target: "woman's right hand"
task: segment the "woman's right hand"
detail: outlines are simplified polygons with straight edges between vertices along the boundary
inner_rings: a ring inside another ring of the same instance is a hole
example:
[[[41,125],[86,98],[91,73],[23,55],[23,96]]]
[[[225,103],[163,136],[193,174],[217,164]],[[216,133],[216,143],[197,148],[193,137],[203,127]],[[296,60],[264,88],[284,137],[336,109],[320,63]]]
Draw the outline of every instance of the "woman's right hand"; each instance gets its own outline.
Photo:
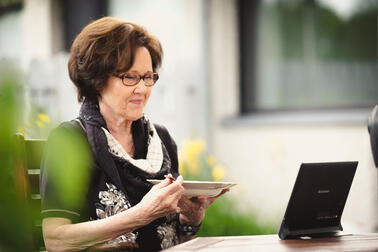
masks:
[[[160,217],[162,217],[174,212],[178,212],[178,202],[183,194],[184,193],[183,180],[182,176],[180,176],[173,182],[168,176],[160,183],[153,186],[150,191],[146,194],[138,205],[142,211],[146,219],[150,222]]]

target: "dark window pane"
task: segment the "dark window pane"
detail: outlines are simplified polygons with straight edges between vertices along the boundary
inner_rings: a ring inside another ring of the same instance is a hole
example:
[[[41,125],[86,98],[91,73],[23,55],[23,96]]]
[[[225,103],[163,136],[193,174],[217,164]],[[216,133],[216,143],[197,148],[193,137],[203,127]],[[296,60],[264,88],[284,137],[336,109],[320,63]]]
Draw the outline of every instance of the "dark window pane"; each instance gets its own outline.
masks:
[[[62,1],[64,12],[64,23],[65,29],[64,33],[65,37],[65,50],[69,51],[71,47],[73,41],[82,28],[91,22],[101,17],[106,16],[107,12],[107,0],[65,0]]]
[[[249,112],[257,110],[304,109],[315,109],[368,107],[378,103],[377,62],[377,8],[375,0],[357,1],[347,1],[338,6],[331,0],[272,0],[262,1],[258,7],[258,21],[255,26],[250,25],[250,13],[255,13],[251,8],[240,10],[240,25],[245,27],[241,34],[241,48],[242,112]],[[352,3],[346,13],[347,2]],[[252,43],[256,43],[256,49],[252,49]],[[257,50],[252,55],[250,50]]]

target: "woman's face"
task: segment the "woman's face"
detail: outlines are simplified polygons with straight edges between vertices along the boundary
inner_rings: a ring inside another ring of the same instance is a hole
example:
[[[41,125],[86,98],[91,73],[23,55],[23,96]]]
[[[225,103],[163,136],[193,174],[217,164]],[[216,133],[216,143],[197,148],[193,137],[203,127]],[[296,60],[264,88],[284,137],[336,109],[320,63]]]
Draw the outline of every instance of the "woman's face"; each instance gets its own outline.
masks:
[[[114,113],[128,120],[133,121],[137,120],[142,117],[145,106],[151,93],[152,87],[148,87],[144,85],[144,80],[142,79],[134,86],[125,86],[122,81],[122,79],[111,75],[107,81],[105,88],[101,91],[101,97],[99,101],[101,109],[102,110],[104,105],[107,111],[110,110]],[[139,74],[141,76],[153,71],[151,57],[149,51],[144,47],[136,48],[133,66],[126,72]]]

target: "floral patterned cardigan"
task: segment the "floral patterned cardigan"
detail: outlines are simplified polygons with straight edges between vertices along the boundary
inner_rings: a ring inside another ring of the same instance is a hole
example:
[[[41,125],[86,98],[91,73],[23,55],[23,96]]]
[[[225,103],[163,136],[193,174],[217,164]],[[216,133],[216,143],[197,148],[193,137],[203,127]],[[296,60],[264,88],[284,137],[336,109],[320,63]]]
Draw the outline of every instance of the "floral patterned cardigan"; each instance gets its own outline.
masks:
[[[178,174],[177,146],[165,127],[154,124],[155,134],[161,141],[163,160],[160,170],[154,173],[144,171],[117,153],[116,148],[111,148],[108,143],[108,153],[117,170],[109,172],[106,167],[100,167],[94,153],[94,160],[91,171],[89,186],[86,190],[86,197],[81,204],[73,205],[63,200],[57,186],[51,178],[50,173],[53,168],[49,160],[49,146],[41,166],[41,176],[40,183],[42,207],[41,214],[43,218],[50,217],[61,217],[68,218],[74,223],[106,218],[125,210],[139,203],[152,186],[146,179],[163,179],[166,174],[170,173],[176,178]],[[140,248],[134,251],[156,251],[170,247],[178,243],[178,214],[173,214],[162,218],[157,219],[145,226],[132,232],[124,234],[108,242],[115,243],[127,241],[136,243]],[[150,130],[149,123],[144,117],[132,123],[132,130],[135,150],[133,159],[146,159],[151,136],[154,132]],[[80,132],[88,141],[90,137],[86,131],[86,124],[76,119],[62,124],[50,134],[48,146],[57,131],[63,131],[68,134],[73,131]]]

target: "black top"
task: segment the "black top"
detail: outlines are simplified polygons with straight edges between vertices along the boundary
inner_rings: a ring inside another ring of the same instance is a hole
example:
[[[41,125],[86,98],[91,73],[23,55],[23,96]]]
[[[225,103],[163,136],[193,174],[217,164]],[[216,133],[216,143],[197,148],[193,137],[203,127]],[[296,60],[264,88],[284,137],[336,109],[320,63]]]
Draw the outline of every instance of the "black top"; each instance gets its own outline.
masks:
[[[92,114],[84,110],[85,104],[83,104],[80,118],[84,125],[85,130],[75,121],[63,123],[50,134],[44,159],[41,166],[41,179],[40,183],[42,207],[42,217],[62,217],[70,219],[72,223],[76,223],[108,217],[135,205],[139,203],[152,186],[146,179],[164,179],[164,175],[171,173],[175,178],[178,174],[177,146],[164,126],[154,125],[161,140],[164,158],[161,170],[154,174],[147,173],[125,160],[111,154],[108,150],[107,142],[101,132],[91,130],[91,124],[87,121],[93,121],[93,116],[86,117],[82,115]],[[62,133],[66,135],[74,135],[78,133],[85,138],[88,145],[92,150],[93,161],[91,166],[89,184],[85,194],[85,199],[78,204],[71,204],[62,193],[58,183],[54,183],[51,174],[52,169],[57,169],[49,160],[52,152],[56,149],[53,145],[58,135]],[[179,215],[173,214],[156,220],[146,226],[133,232],[137,235],[136,241],[139,246],[139,251],[156,251],[178,244],[177,227]],[[147,154],[148,140],[148,129],[146,120],[142,118],[132,123],[132,131],[135,149],[134,159],[145,159]],[[126,235],[117,241],[128,241],[130,235]],[[94,109],[93,103],[88,110]],[[97,107],[95,114],[99,112]],[[106,124],[100,126],[106,128]],[[115,171],[111,170],[114,165]]]

